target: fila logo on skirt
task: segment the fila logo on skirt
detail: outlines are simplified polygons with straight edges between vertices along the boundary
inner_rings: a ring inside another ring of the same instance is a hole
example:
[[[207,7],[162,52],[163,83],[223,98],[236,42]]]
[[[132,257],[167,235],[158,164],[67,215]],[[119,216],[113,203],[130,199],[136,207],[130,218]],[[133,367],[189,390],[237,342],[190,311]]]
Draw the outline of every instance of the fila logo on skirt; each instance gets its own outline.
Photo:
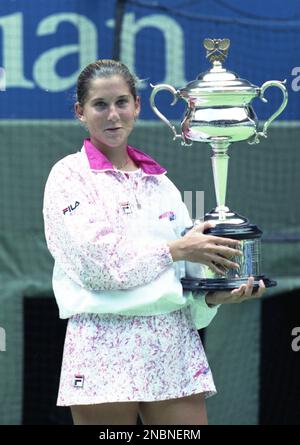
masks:
[[[75,375],[74,378],[74,387],[81,388],[83,388],[84,382],[84,376],[82,375]]]
[[[129,201],[125,201],[127,202],[120,202],[120,205],[122,209],[124,214],[128,214],[132,213],[132,209]]]

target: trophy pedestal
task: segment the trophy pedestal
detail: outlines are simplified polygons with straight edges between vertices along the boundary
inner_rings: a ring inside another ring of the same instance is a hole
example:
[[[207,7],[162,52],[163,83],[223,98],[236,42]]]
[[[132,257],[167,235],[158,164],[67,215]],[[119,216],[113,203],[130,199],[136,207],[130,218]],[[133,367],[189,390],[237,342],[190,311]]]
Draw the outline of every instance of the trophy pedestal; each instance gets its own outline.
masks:
[[[215,227],[204,232],[206,234],[224,238],[236,239],[241,242],[241,256],[232,257],[231,260],[239,265],[239,269],[224,269],[225,275],[220,275],[213,271],[208,266],[186,262],[187,276],[181,280],[184,290],[201,291],[233,290],[243,284],[247,283],[249,275],[254,277],[254,289],[259,288],[259,282],[262,278],[266,287],[272,287],[278,285],[275,281],[261,274],[261,240],[262,232],[256,225],[252,224],[245,218],[235,213],[230,212],[227,207],[225,213],[229,219],[223,222],[219,220]],[[216,221],[216,215],[219,213],[215,210],[210,213],[205,215],[205,220],[212,221]]]

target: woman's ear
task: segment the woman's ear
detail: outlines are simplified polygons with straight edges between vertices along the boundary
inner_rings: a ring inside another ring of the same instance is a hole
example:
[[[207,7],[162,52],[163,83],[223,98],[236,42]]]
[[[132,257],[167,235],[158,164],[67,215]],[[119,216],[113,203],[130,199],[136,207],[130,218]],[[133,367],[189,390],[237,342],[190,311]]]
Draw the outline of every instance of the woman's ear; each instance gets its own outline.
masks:
[[[76,102],[74,106],[74,109],[76,117],[82,122],[86,122],[86,120],[83,112],[83,108],[80,104],[79,102]]]
[[[140,113],[141,109],[140,97],[138,95],[135,100],[135,119],[136,121]]]

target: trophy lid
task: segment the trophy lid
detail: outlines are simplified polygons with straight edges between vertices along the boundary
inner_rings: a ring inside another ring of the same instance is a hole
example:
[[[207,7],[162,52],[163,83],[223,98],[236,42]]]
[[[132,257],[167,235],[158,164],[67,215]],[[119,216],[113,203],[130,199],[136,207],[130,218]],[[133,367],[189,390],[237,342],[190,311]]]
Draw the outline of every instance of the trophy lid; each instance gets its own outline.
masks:
[[[251,83],[247,80],[239,78],[237,74],[231,71],[227,70],[221,64],[226,60],[230,43],[230,39],[204,39],[203,44],[207,51],[206,57],[212,62],[212,68],[206,72],[200,73],[196,79],[188,83],[184,88],[180,89],[180,92],[183,97],[198,96],[207,95],[211,93],[220,93],[239,94],[248,95],[254,98],[259,92],[259,88]]]

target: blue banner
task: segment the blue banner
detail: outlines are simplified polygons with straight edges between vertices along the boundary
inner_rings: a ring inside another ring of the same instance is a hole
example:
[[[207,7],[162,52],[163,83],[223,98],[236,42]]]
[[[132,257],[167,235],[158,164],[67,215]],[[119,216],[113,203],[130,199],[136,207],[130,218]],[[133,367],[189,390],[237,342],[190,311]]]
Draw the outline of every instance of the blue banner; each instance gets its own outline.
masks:
[[[121,38],[120,57],[143,81],[140,87],[142,102],[141,119],[155,119],[149,105],[150,83],[167,83],[179,88],[195,78],[199,73],[210,68],[201,42],[206,37],[230,37],[231,43],[226,67],[259,86],[267,80],[286,80],[289,93],[289,103],[281,119],[299,119],[300,75],[300,41],[298,37],[300,28],[300,7],[298,1],[290,1],[283,5],[281,1],[250,1],[248,7],[235,0],[190,2],[165,0],[161,1],[126,1]],[[19,119],[74,119],[73,107],[76,79],[82,68],[96,58],[112,58],[115,33],[115,15],[116,1],[92,0],[16,0],[0,2],[0,117]],[[270,104],[264,105],[257,98],[254,106],[259,118],[265,119],[279,106],[281,99],[280,93],[269,91]],[[172,119],[180,118],[184,105],[169,107],[171,96],[163,92],[157,104]]]

